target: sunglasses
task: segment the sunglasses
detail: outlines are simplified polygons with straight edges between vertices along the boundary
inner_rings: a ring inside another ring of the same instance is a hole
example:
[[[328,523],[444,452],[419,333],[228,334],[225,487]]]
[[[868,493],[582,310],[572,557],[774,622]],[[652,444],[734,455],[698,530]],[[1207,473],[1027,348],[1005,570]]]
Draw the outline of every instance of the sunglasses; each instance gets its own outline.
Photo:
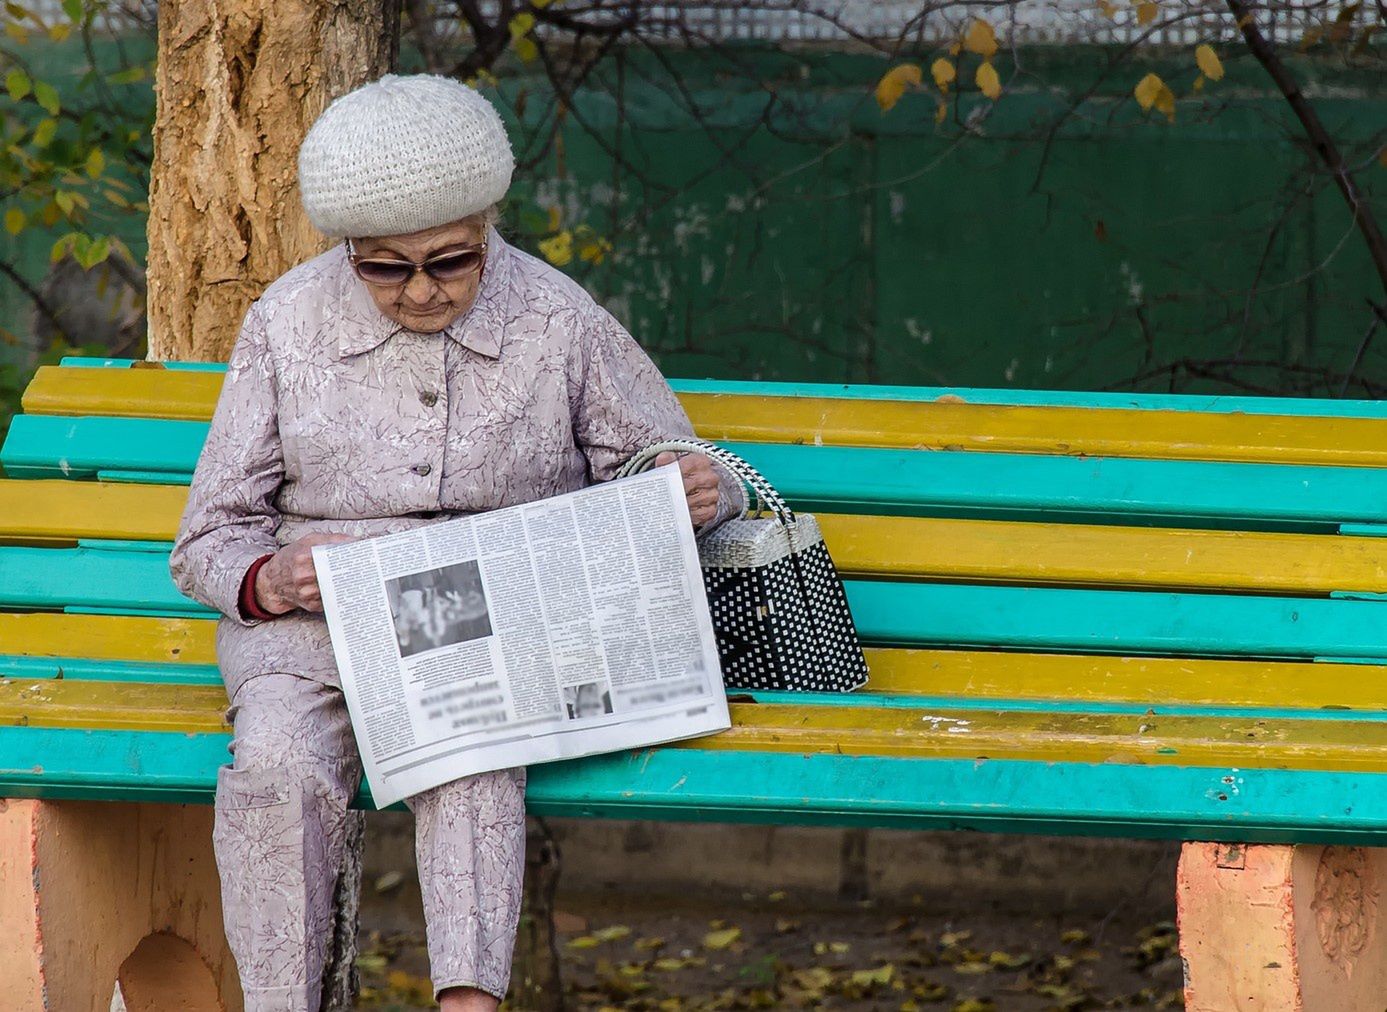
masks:
[[[363,257],[355,252],[348,241],[348,260],[360,278],[368,284],[384,287],[400,287],[411,281],[420,270],[437,282],[445,283],[459,280],[480,271],[484,265],[487,248],[485,241],[476,245],[430,257],[423,262],[395,259]]]

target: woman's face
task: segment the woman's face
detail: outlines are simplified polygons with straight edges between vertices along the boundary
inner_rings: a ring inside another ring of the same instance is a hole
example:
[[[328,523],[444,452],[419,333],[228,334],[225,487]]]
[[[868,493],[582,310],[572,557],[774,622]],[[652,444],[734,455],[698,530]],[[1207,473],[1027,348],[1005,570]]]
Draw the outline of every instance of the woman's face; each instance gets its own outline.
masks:
[[[423,271],[416,271],[407,283],[393,286],[372,284],[362,281],[380,310],[385,316],[409,330],[420,333],[432,333],[443,330],[470,309],[476,298],[484,268],[456,280],[439,282]],[[361,258],[403,260],[421,263],[433,257],[484,242],[488,230],[479,216],[404,235],[352,239],[351,248]]]

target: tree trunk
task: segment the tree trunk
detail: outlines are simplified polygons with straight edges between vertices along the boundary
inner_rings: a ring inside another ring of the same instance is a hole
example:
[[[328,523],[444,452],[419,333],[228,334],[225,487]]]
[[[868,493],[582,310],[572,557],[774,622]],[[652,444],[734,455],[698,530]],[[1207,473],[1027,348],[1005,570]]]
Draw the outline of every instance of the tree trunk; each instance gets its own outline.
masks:
[[[150,193],[148,278],[149,358],[156,360],[226,360],[248,306],[281,273],[327,246],[302,212],[297,189],[297,149],[305,133],[330,100],[390,70],[398,43],[399,0],[164,0],[159,4],[154,161]],[[349,817],[347,851],[337,884],[332,945],[324,981],[323,1008],[329,1012],[354,1008],[357,905],[361,876],[362,816]]]
[[[148,294],[150,359],[226,360],[247,307],[280,273],[325,249],[326,239],[311,226],[302,210],[297,190],[296,153],[305,133],[330,100],[390,69],[398,39],[399,0],[162,0],[158,13],[157,107],[149,222]]]

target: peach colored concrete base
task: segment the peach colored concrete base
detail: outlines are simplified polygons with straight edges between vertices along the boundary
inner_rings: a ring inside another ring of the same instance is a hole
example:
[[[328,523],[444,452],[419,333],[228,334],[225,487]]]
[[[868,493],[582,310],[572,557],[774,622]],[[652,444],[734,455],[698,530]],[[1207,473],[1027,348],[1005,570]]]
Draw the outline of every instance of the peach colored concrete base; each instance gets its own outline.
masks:
[[[209,807],[97,802],[51,802],[0,799],[0,970],[6,1012],[109,1012],[117,979],[130,1012],[242,1012],[242,1002],[235,966],[224,941],[218,883],[211,847],[212,811]]]
[[[1185,1007],[1188,1012],[1380,1012],[1387,1007],[1387,913],[1379,897],[1387,876],[1387,848],[1371,848],[1188,843],[1183,848],[1177,878],[1180,946],[1185,966]]]

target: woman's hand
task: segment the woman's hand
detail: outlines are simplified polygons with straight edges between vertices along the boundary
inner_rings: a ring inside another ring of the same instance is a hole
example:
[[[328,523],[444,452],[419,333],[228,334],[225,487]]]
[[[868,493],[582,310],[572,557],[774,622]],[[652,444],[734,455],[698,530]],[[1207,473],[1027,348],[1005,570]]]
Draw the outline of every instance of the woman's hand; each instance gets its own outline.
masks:
[[[265,611],[278,615],[297,609],[313,612],[323,612],[322,599],[312,555],[312,548],[316,545],[339,544],[358,540],[352,536],[337,534],[310,534],[281,548],[257,573],[254,588],[257,602]]]
[[[699,526],[713,520],[716,514],[719,496],[719,479],[708,456],[697,453],[690,453],[677,458],[681,470],[690,516],[694,525]],[[671,452],[663,452],[656,457],[655,464],[661,466],[676,461],[676,455]]]

